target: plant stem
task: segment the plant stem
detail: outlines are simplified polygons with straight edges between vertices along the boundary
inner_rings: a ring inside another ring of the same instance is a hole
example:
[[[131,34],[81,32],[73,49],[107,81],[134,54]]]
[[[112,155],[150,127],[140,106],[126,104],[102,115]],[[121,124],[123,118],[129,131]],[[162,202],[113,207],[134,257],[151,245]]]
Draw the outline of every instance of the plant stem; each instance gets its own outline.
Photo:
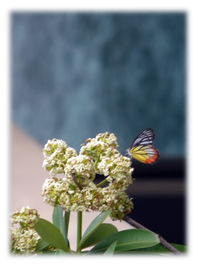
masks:
[[[158,235],[161,245],[166,248],[170,251],[175,254],[182,254],[182,253],[170,244],[162,237],[159,235]],[[128,215],[124,216],[123,220],[124,220],[136,228],[147,230],[153,232],[155,235],[155,233],[139,223],[134,220],[128,216],[126,216]]]
[[[107,182],[107,177],[95,186],[99,187],[105,183]]]
[[[80,246],[79,246],[82,235],[82,213],[83,212],[79,211],[77,213],[77,253],[81,253],[81,249]]]

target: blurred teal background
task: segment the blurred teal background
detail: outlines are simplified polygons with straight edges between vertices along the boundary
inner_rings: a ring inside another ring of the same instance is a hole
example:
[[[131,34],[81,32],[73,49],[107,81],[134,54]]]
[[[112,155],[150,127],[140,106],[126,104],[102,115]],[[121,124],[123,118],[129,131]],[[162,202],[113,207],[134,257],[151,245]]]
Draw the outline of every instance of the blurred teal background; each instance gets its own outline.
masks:
[[[161,157],[185,157],[185,111],[186,107],[185,78],[185,65],[186,35],[185,31],[186,15],[182,13],[81,13],[74,12],[58,13],[21,13],[17,12],[11,14],[11,54],[12,120],[19,126],[43,145],[51,138],[60,138],[65,140],[69,145],[79,150],[81,144],[89,137],[94,137],[97,133],[107,131],[114,132],[117,136],[121,152],[124,152],[138,133],[148,127],[154,128],[156,136],[156,146],[160,152]]]

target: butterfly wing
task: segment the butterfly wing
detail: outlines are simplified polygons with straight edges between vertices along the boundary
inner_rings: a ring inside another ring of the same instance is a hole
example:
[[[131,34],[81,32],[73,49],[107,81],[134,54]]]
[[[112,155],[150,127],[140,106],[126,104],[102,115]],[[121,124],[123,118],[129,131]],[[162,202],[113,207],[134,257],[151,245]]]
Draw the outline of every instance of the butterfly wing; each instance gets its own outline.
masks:
[[[150,127],[142,132],[136,137],[132,143],[131,148],[130,146],[129,152],[130,156],[139,161],[146,164],[151,164],[156,162],[159,157],[159,154],[157,150],[153,147],[153,143],[155,136],[153,131]]]
[[[152,129],[151,128],[147,128],[147,129],[141,132],[133,141],[131,147],[136,146],[152,145],[155,137],[155,135]]]

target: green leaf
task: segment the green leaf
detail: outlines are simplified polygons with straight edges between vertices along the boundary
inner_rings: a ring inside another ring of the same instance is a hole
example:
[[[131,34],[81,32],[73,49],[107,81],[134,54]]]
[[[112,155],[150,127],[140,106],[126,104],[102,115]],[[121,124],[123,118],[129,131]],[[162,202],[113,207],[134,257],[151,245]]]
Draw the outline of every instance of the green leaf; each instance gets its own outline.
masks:
[[[53,222],[54,225],[59,229],[63,236],[65,240],[68,247],[69,247],[69,242],[67,238],[66,229],[64,220],[63,216],[63,212],[61,206],[57,205],[58,206],[54,207],[52,218]]]
[[[90,237],[83,242],[81,246],[82,249],[85,248],[92,246],[104,239],[110,235],[114,234],[114,233],[118,232],[117,228],[113,225],[112,224],[102,223],[96,229],[90,236]]]
[[[66,233],[64,225],[63,216],[63,214],[61,206],[58,206],[54,207],[52,218],[53,222],[53,224],[60,230],[64,237],[66,236],[65,233]]]
[[[112,243],[105,252],[105,253],[103,254],[108,255],[114,254],[115,249],[117,242],[118,241],[116,241]]]
[[[44,241],[45,241],[49,244],[63,250],[67,252],[69,251],[69,247],[67,247],[66,242],[63,236],[60,231],[56,226],[52,224],[48,221],[40,218],[36,224],[35,225],[35,229]]]
[[[126,251],[130,250],[137,249],[154,246],[160,242],[158,236],[155,234],[149,231],[141,229],[129,229],[131,230],[126,230],[118,232],[108,237],[96,245],[91,251],[92,252],[99,252],[104,251],[115,241],[117,241],[116,249],[114,250],[119,251]]]
[[[185,245],[172,243],[170,244],[175,247],[175,248],[181,252],[186,252],[187,248]]]
[[[90,224],[83,235],[79,245],[80,247],[84,247],[84,244],[95,231],[99,226],[106,218],[110,213],[110,211],[106,211],[102,213],[97,216]]]
[[[69,212],[65,211],[64,216],[64,223],[66,234],[66,238],[68,235],[68,230],[69,224],[70,214],[70,210]]]
[[[41,251],[49,246],[49,243],[48,243],[42,239],[39,239],[37,243],[35,251],[37,251],[35,252]]]
[[[55,206],[53,210],[52,220],[54,225],[59,229],[60,229],[60,226],[63,225],[63,215],[61,206],[57,205],[59,206]]]
[[[158,244],[154,246],[153,247],[140,249],[133,251],[131,252],[136,253],[173,253],[167,249],[160,244]],[[186,252],[186,246],[184,245],[171,243],[171,245],[181,252]]]
[[[57,255],[62,255],[67,253],[63,251],[64,250],[59,249],[54,253]]]

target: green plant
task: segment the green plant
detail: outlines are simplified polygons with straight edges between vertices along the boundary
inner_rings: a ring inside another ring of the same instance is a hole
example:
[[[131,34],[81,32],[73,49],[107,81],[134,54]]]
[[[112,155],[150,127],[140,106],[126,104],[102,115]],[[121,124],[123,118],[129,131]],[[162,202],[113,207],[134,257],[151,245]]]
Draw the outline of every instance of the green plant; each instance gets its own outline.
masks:
[[[11,217],[11,251],[15,253],[58,254],[103,254],[136,253],[162,253],[169,251],[176,253],[184,252],[185,247],[180,245],[171,245],[158,235],[132,220],[131,223],[136,229],[120,231],[112,224],[104,223],[105,219],[109,216],[114,220],[131,220],[127,215],[133,207],[133,203],[126,193],[127,188],[132,182],[132,173],[133,171],[131,159],[120,154],[115,135],[107,132],[98,135],[94,138],[87,139],[85,144],[82,144],[79,154],[72,148],[68,147],[66,143],[62,140],[53,139],[48,141],[43,150],[44,158],[43,166],[49,172],[50,177],[45,180],[42,190],[42,196],[44,201],[53,206],[52,223],[40,217],[37,210],[26,207],[13,213]],[[68,237],[68,229],[71,211],[77,211],[77,243],[76,252],[71,249]],[[101,212],[89,225],[85,232],[82,233],[82,212],[96,211]],[[100,174],[105,177],[99,184],[94,181],[96,174]]]

